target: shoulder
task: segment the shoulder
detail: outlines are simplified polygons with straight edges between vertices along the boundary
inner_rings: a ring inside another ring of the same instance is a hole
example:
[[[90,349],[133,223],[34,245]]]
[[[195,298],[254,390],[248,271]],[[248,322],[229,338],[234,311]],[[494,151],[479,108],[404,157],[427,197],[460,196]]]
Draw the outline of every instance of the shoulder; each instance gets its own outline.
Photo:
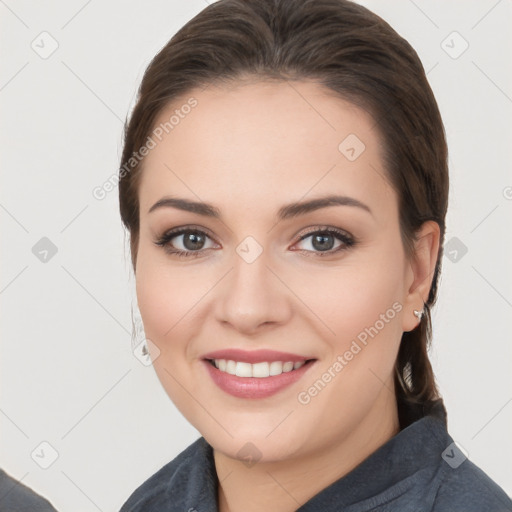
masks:
[[[56,512],[53,506],[45,499],[17,480],[13,478],[0,468],[0,509],[3,512]]]
[[[177,506],[181,502],[187,502],[196,494],[201,493],[200,488],[206,475],[200,474],[201,468],[203,472],[210,459],[208,452],[210,448],[205,439],[201,437],[189,446],[174,459],[159,470],[134,491],[122,507],[120,512],[134,512],[148,510],[148,506],[157,507],[159,511],[171,510],[170,505]]]
[[[467,458],[460,466],[453,468],[444,463],[440,484],[435,501],[434,512],[512,512],[512,501],[500,486],[496,483],[483,471]]]

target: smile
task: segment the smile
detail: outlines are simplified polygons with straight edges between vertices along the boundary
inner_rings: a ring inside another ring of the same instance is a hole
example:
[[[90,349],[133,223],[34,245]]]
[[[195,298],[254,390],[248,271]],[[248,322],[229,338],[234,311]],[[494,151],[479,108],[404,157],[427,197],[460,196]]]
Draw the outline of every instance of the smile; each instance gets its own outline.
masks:
[[[223,359],[215,359],[210,361],[216,368],[223,372],[245,378],[253,377],[258,378],[265,378],[280,375],[301,368],[305,363],[305,361],[297,362],[293,362],[289,361],[285,362],[279,361],[265,362],[261,362],[253,364],[250,363]]]
[[[266,350],[249,351],[237,349],[228,349],[205,354],[202,361],[213,383],[224,392],[237,398],[258,399],[269,397],[297,383],[317,360],[296,354]]]

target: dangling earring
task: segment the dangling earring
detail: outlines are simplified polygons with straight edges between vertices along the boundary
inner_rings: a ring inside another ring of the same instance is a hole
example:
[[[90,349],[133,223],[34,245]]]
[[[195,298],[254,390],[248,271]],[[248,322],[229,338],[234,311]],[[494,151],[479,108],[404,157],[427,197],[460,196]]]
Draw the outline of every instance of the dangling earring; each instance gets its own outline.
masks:
[[[146,346],[144,328],[138,305],[132,303],[132,311],[131,309],[132,317],[132,349],[140,345],[143,355],[147,355],[148,350]]]
[[[418,310],[414,310],[413,312],[416,317],[417,317],[419,321],[421,321],[423,314],[423,310],[419,311]]]

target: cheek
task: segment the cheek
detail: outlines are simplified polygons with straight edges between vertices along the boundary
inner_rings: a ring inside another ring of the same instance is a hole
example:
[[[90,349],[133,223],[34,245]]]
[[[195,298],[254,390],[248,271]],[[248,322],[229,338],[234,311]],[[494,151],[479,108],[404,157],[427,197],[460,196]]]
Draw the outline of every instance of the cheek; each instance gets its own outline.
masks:
[[[165,390],[173,402],[194,425],[197,412],[189,393],[196,395],[197,382],[190,378],[187,360],[187,340],[196,335],[200,328],[201,322],[196,316],[199,309],[196,305],[211,286],[207,286],[208,278],[202,273],[181,270],[176,266],[164,262],[165,258],[143,249],[139,254],[136,277],[137,299],[144,326],[146,337],[155,345],[156,349],[149,344],[154,369]]]
[[[309,273],[302,286],[304,301],[335,334],[322,329],[326,358],[304,386],[299,401],[311,417],[320,418],[326,434],[338,435],[342,424],[346,429],[355,428],[378,397],[383,391],[388,400],[394,400],[392,375],[402,333],[403,289],[403,268],[404,260],[400,254],[386,254],[383,250],[378,257],[359,258],[357,263],[343,266],[328,274],[320,269],[317,274]]]
[[[404,261],[403,256],[395,251],[369,251],[365,254],[350,260],[336,268],[327,268],[310,269],[302,275],[293,288],[331,333],[335,350],[341,350],[349,342],[370,327],[376,324],[378,328],[394,339],[401,334],[400,312],[404,298],[403,293],[403,269]],[[385,316],[385,329],[383,329],[381,315]]]
[[[195,311],[194,307],[211,286],[208,277],[202,272],[190,271],[190,268],[182,269],[176,264],[170,266],[163,255],[153,253],[152,249],[141,248],[138,260],[136,278],[137,298],[147,338],[157,345],[162,354],[168,351],[171,344],[175,348],[179,345],[180,333],[186,325],[190,326]]]
[[[157,272],[157,270],[145,264],[144,258],[140,258],[138,265],[136,279],[137,295],[137,299],[144,325],[146,337],[158,345],[160,350],[164,349],[161,342],[167,331],[176,323],[174,303],[176,299],[169,282],[166,278]]]
[[[174,256],[167,255],[164,249],[155,247],[150,240],[150,235],[142,232],[139,246],[136,277],[137,299],[147,333],[151,332],[156,340],[162,340],[171,335],[175,328],[190,321],[190,314],[201,299],[212,287],[218,278],[209,266],[200,263],[195,265],[193,261],[180,261]]]

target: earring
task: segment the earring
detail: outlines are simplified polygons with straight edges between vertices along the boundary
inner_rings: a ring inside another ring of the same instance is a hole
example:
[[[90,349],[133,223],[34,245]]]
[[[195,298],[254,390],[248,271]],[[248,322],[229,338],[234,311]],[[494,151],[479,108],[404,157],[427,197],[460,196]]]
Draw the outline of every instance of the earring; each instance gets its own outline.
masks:
[[[423,314],[423,310],[419,311],[418,310],[414,310],[413,312],[416,317],[417,317],[419,321],[421,321]]]

